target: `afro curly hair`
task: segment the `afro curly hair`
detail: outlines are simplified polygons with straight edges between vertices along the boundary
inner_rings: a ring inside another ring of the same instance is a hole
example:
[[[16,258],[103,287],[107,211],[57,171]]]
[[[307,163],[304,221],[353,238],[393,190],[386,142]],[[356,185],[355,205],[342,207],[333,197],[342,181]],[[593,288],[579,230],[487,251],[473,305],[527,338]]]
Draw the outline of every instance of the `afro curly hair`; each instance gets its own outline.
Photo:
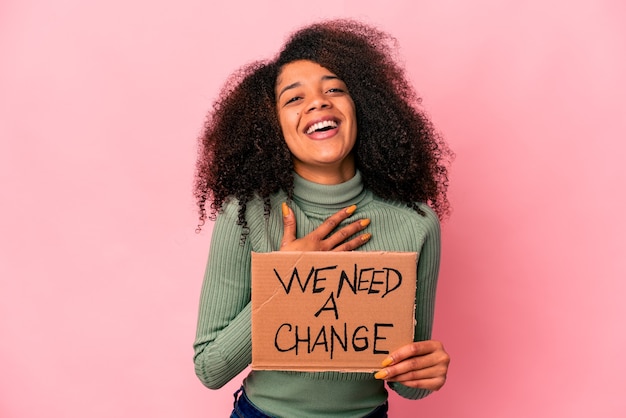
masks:
[[[376,28],[353,20],[330,20],[307,26],[292,34],[278,55],[272,60],[254,62],[241,68],[228,79],[207,118],[199,143],[194,193],[199,209],[199,230],[208,217],[212,220],[230,198],[238,199],[239,205],[239,224],[247,229],[245,217],[246,205],[251,199],[262,198],[269,216],[269,196],[283,189],[290,199],[293,195],[293,163],[291,154],[283,138],[276,111],[275,83],[282,67],[290,62],[307,60],[318,63],[340,77],[346,84],[355,103],[358,131],[354,152],[357,169],[362,173],[364,186],[382,198],[404,202],[419,212],[418,203],[428,203],[441,218],[447,217],[450,207],[447,197],[448,170],[453,154],[420,106],[420,100],[394,55],[397,50],[397,41],[387,33]]]

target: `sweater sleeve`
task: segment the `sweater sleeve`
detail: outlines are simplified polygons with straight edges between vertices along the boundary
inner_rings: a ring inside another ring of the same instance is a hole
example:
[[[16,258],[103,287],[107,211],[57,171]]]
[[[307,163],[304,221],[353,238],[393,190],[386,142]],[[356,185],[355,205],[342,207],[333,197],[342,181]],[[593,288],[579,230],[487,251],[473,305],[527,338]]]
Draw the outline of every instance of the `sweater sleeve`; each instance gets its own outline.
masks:
[[[220,388],[245,369],[251,360],[251,318],[250,295],[250,250],[249,238],[243,246],[240,241],[242,229],[237,223],[237,204],[229,204],[217,218],[213,229],[208,261],[201,292],[196,337],[194,344],[194,354],[195,372],[204,385],[212,389]]]
[[[425,238],[419,256],[417,269],[416,314],[415,341],[421,341],[431,339],[434,316],[435,300],[440,261],[441,244],[440,223],[435,213],[429,208],[424,205],[420,207],[427,213],[424,218]],[[389,382],[389,387],[403,397],[411,399],[422,399],[432,392],[428,390],[411,388],[396,382]]]

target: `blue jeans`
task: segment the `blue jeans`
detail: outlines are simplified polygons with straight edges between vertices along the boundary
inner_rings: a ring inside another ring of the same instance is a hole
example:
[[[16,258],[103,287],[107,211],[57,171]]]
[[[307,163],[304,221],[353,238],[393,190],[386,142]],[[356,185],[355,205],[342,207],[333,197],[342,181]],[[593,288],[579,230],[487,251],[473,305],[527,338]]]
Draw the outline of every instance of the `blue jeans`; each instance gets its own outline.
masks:
[[[231,414],[230,418],[275,418],[266,414],[253,404],[246,395],[242,387],[234,393],[234,408]],[[387,401],[365,416],[362,418],[387,418],[388,405]]]

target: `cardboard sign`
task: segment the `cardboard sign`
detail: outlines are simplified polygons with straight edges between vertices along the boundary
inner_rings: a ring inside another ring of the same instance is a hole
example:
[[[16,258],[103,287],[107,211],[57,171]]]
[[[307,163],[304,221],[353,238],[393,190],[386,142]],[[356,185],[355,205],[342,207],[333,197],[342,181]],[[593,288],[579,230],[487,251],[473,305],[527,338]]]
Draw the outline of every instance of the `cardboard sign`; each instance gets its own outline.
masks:
[[[264,370],[335,371],[379,371],[382,360],[391,352],[413,341],[414,329],[417,253],[383,252],[270,252],[272,253],[252,253],[252,369]]]

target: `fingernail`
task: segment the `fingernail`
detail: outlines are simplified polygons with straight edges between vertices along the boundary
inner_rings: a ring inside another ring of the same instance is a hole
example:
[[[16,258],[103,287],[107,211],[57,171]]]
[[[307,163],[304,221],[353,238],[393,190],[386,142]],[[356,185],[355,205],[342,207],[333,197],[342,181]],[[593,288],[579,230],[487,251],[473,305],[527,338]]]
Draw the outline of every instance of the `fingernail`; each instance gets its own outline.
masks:
[[[377,379],[384,379],[388,374],[386,370],[380,370],[373,376]]]
[[[282,204],[282,212],[283,216],[288,216],[289,214],[289,209],[286,203],[284,201]]]
[[[361,240],[365,242],[366,241],[367,241],[371,238],[371,234],[370,233],[366,233],[362,235],[361,236]]]
[[[353,205],[349,207],[345,210],[347,214],[353,214],[356,210],[357,206],[355,205]]]
[[[386,367],[392,364],[393,363],[393,359],[392,357],[388,357],[384,359],[381,365],[382,367]]]
[[[360,225],[363,227],[365,227],[369,225],[370,223],[370,219],[364,219],[360,221]]]

